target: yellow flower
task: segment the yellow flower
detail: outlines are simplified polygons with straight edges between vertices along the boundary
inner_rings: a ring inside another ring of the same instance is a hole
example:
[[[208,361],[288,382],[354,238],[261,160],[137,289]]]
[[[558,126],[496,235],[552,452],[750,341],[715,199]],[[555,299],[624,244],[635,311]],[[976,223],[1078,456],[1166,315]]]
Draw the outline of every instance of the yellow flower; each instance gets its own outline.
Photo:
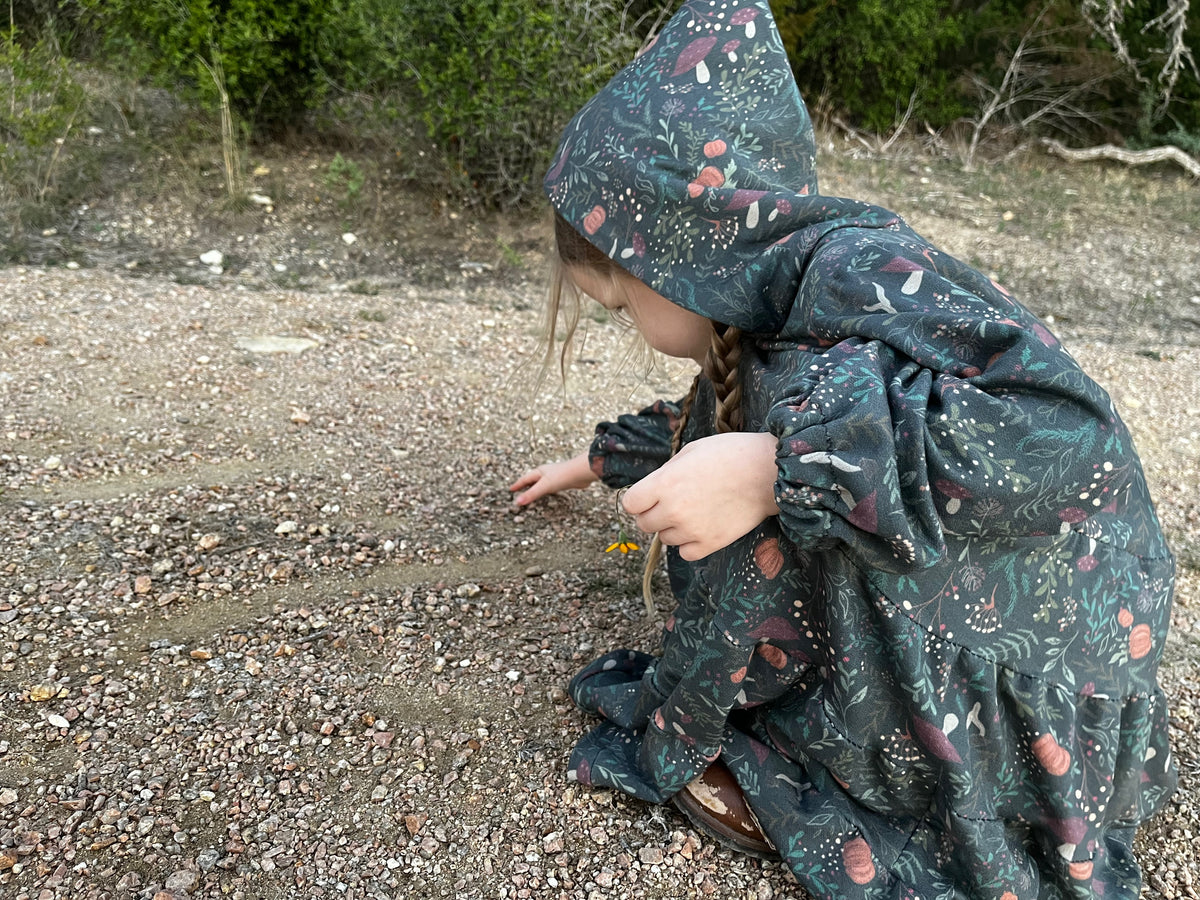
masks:
[[[635,551],[640,549],[639,545],[630,541],[622,539],[610,545],[605,552],[608,553],[618,549],[622,554],[626,554],[631,551]]]

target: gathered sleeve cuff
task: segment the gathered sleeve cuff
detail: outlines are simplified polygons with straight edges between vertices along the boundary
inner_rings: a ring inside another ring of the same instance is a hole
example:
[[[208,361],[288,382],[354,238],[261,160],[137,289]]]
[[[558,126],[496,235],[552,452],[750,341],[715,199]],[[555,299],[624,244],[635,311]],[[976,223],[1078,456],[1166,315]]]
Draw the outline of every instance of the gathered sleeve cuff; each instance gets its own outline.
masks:
[[[672,437],[680,419],[681,403],[659,400],[635,414],[620,415],[615,422],[601,422],[596,428],[595,435],[589,449],[589,462],[593,471],[606,486],[613,488],[619,488],[631,485],[660,467],[670,458]]]
[[[994,359],[992,369],[973,378],[930,369],[879,340],[851,339],[829,349],[801,396],[786,397],[772,405],[765,425],[778,438],[776,496],[783,531],[801,547],[822,548],[837,544],[869,567],[900,573],[929,567],[945,557],[947,535],[1015,539],[1059,534],[1096,512],[1116,510],[1126,492],[1136,459],[1106,397],[1065,358],[1028,336],[1014,335],[1014,346]],[[1025,377],[1041,349],[1039,377]],[[1016,364],[1019,379],[1002,370]]]

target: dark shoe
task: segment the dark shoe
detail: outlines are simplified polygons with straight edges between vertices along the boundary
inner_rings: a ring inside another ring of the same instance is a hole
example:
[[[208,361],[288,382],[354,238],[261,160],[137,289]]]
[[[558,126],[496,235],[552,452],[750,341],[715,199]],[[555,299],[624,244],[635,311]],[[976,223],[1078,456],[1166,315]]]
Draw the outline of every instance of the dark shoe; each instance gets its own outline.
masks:
[[[730,849],[761,859],[778,859],[778,852],[763,832],[740,787],[727,767],[717,760],[703,773],[677,793],[672,799],[673,804],[698,830]]]

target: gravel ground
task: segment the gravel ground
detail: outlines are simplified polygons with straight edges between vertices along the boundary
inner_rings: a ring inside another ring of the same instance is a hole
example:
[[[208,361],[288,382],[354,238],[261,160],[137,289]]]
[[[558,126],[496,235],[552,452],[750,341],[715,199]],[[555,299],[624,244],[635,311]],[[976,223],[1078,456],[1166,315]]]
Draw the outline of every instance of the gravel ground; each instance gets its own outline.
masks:
[[[658,626],[641,608],[639,560],[602,553],[617,528],[611,495],[597,488],[517,513],[504,488],[525,466],[578,451],[595,418],[684,390],[685,374],[667,366],[644,378],[625,365],[615,327],[594,321],[567,390],[533,396],[539,287],[462,269],[437,288],[396,279],[382,291],[251,289],[233,276],[193,285],[102,268],[0,270],[0,895],[13,900],[244,898],[789,898],[803,896],[782,866],[735,856],[694,833],[676,813],[566,783],[565,758],[587,723],[563,694],[568,677],[594,654],[617,645],[653,646]],[[1111,324],[1068,332],[1069,347],[1114,394],[1138,438],[1167,529],[1184,565],[1162,681],[1169,693],[1182,790],[1139,839],[1149,898],[1199,896],[1200,780],[1200,350],[1195,339],[1114,343]],[[274,348],[256,339],[302,339]]]

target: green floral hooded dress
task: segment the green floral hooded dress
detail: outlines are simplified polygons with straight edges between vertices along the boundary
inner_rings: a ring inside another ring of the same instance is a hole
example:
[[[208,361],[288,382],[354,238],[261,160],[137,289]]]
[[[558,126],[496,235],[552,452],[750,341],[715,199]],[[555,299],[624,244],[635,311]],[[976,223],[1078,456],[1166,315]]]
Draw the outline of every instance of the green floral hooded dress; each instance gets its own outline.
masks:
[[[678,607],[666,625],[659,655],[620,649],[593,662],[572,681],[572,698],[603,721],[576,746],[570,765],[575,778],[662,803],[719,757],[731,768],[765,830],[805,889],[829,898],[1137,898],[1142,878],[1130,848],[1136,826],[1166,802],[1176,782],[1167,740],[1167,705],[1155,678],[1167,629],[1174,572],[1130,437],[1108,398],[1036,318],[988,278],[934,247],[885,209],[817,193],[812,130],[766,2],[700,0],[685,4],[652,45],[582,109],[567,128],[545,183],[552,204],[589,240],[669,301],[746,333],[741,369],[746,427],[778,437],[776,497],[781,513],[732,545],[694,564],[669,554],[668,568]],[[664,403],[598,427],[592,463],[611,487],[632,483],[663,462],[678,406]],[[712,434],[712,392],[704,384],[685,439]]]

